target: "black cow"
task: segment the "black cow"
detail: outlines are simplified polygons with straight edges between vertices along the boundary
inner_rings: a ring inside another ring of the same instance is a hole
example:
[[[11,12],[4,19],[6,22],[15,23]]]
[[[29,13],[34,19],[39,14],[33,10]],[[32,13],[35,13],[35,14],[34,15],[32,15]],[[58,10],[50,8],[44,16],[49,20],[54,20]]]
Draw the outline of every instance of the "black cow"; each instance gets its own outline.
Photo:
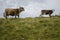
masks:
[[[56,10],[41,10],[41,16],[45,14],[46,16],[48,13],[51,18],[51,14]]]

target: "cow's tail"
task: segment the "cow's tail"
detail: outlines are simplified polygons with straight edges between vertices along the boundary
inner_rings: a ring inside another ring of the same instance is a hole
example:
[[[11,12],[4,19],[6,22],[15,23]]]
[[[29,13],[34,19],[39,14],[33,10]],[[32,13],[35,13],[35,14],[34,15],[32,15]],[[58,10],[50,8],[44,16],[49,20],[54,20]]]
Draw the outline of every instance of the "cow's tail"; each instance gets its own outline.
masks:
[[[6,13],[4,11],[3,16],[6,17]]]

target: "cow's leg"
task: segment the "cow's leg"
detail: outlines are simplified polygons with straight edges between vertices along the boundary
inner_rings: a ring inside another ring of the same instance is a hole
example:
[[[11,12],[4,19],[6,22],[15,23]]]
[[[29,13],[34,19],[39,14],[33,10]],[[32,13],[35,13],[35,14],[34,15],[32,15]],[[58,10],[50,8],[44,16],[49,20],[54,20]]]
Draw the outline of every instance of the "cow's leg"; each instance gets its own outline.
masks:
[[[51,17],[51,14],[49,12],[49,17]]]
[[[16,12],[15,14],[15,19],[16,17]]]
[[[7,18],[7,14],[5,13],[2,15],[6,18]]]
[[[42,17],[42,13],[41,11],[40,17]]]
[[[41,18],[44,14],[45,13],[41,13],[40,17],[41,15]]]
[[[9,15],[5,14],[6,15],[5,17],[7,20],[7,16]]]
[[[3,13],[3,16],[6,17],[6,13]]]
[[[19,19],[19,14],[18,17]]]
[[[42,14],[39,15],[42,17]]]
[[[15,17],[16,19],[16,14]]]
[[[10,15],[6,15],[5,18],[7,19],[9,17],[6,17]]]
[[[7,19],[7,15],[5,18]]]

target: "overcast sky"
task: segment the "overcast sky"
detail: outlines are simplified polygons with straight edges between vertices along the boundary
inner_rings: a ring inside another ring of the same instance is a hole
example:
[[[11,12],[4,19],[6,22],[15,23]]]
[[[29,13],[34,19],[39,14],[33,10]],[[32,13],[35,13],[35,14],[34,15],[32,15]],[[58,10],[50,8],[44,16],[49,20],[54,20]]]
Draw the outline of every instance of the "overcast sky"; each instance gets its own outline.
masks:
[[[4,10],[7,8],[17,8],[21,6],[23,6],[25,9],[25,11],[20,14],[20,17],[23,17],[21,18],[26,17],[40,17],[38,16],[42,13],[40,11],[43,9],[55,9],[55,12],[51,15],[55,15],[55,14],[59,15],[60,11],[60,7],[59,3],[60,5],[60,0],[0,0],[0,17],[3,17]]]

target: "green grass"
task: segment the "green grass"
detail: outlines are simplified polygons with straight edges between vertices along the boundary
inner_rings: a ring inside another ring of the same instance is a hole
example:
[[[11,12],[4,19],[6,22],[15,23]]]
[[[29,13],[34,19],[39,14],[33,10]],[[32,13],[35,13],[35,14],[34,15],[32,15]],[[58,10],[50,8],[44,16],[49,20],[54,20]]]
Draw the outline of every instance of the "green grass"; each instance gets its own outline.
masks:
[[[19,18],[15,19],[11,19],[13,18],[8,19],[0,18],[0,40],[60,40],[60,17],[56,17],[46,18],[41,18],[35,17],[37,18],[23,18],[17,19]]]

